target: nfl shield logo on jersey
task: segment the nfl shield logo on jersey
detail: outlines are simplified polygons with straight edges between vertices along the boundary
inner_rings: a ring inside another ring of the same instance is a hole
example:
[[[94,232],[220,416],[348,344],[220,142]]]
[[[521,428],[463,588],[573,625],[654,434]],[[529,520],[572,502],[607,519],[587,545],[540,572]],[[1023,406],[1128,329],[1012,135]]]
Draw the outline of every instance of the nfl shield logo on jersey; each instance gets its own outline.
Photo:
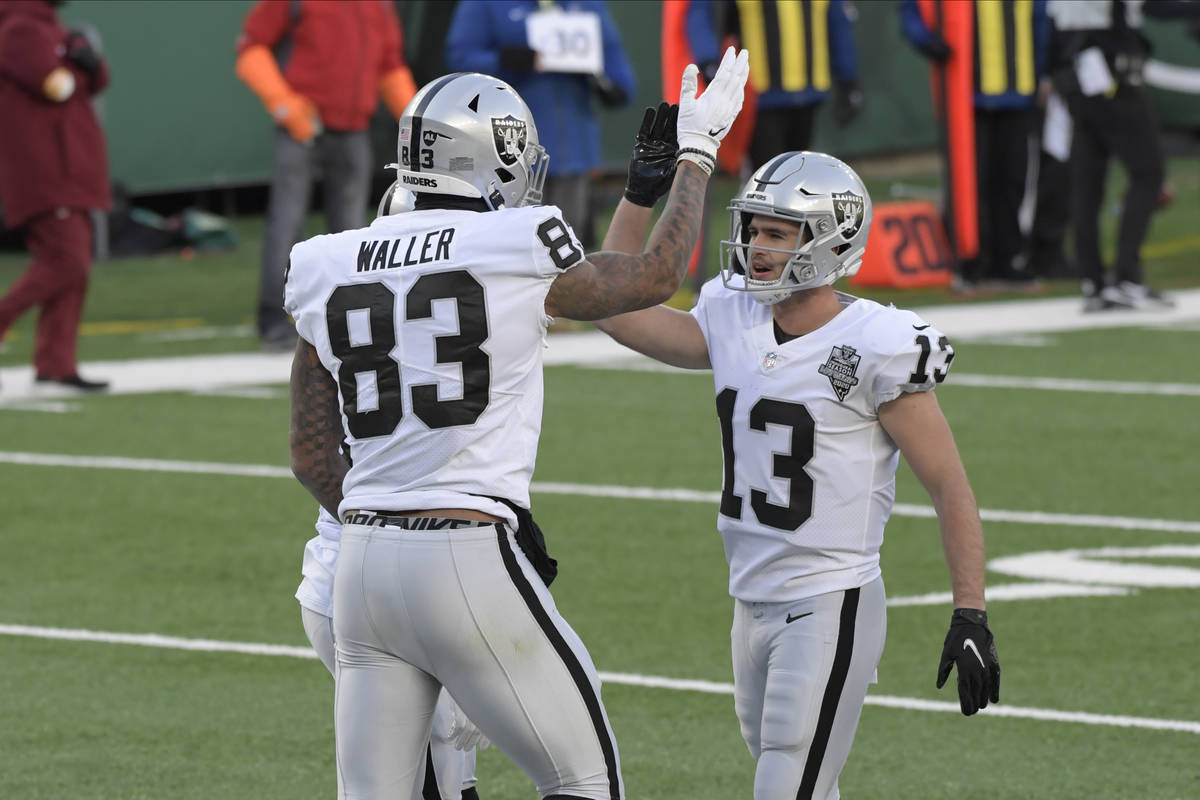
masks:
[[[819,374],[828,377],[832,386],[840,401],[844,401],[850,390],[859,383],[856,372],[862,357],[857,354],[855,348],[848,346],[834,346],[827,362],[818,369]]]
[[[862,196],[852,192],[834,192],[832,195],[837,225],[844,238],[850,239],[859,231],[863,222],[865,204]]]
[[[492,118],[491,121],[495,148],[500,161],[506,166],[513,166],[525,150],[527,138],[527,129],[525,121],[517,119],[510,114],[503,118]]]

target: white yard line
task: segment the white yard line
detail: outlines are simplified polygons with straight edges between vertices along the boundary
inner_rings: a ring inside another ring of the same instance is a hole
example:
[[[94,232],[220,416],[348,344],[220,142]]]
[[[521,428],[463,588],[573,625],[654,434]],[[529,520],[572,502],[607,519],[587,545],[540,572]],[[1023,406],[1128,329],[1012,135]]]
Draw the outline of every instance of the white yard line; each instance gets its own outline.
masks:
[[[1096,328],[1186,326],[1200,322],[1200,288],[1171,293],[1178,303],[1175,309],[1084,314],[1078,298],[1047,298],[1024,301],[939,305],[911,309],[954,339],[965,340],[1004,336],[1020,336]],[[288,383],[292,353],[236,353],[183,357],[89,362],[80,366],[83,373],[111,381],[111,394],[220,390],[232,387]],[[634,353],[597,331],[550,334],[544,359],[547,366],[568,365],[634,369],[659,368],[656,362]],[[0,368],[0,408],[21,404],[30,409],[29,401],[60,399],[68,394],[53,387],[35,387],[30,366]],[[1102,381],[1061,381],[1013,376],[987,379],[1014,383],[982,384],[1079,391],[1130,391],[1134,389],[1104,389]],[[1137,393],[1194,395],[1200,390],[1185,384],[1148,384],[1119,384],[1128,387],[1142,387]],[[947,385],[970,385],[964,377],[985,378],[955,374]],[[180,331],[172,336],[191,336],[193,331]]]
[[[317,659],[311,648],[257,643],[184,638],[154,634],[136,634],[20,625],[0,624],[0,635],[149,647],[206,652]],[[1091,725],[1146,729],[1200,734],[1200,722],[1091,713],[1002,705],[992,705],[980,712],[984,716],[990,716]],[[733,694],[733,684],[698,680],[679,679],[629,673],[599,672],[601,682],[650,688],[727,695]],[[950,713],[959,713],[959,704],[952,702],[883,695],[868,695],[865,704],[898,709]]]
[[[0,451],[0,463],[36,466],[125,470],[156,472],[293,479],[291,469],[268,465],[184,461],[119,457]],[[985,521],[1041,525],[1091,527],[1181,533],[1200,533],[1200,522],[1196,521],[988,509],[980,509],[981,516]],[[656,488],[533,481],[531,491],[535,493],[661,501],[705,503],[715,505],[719,502],[719,492],[677,488]],[[937,514],[931,506],[897,503],[892,512],[895,517],[935,518]]]

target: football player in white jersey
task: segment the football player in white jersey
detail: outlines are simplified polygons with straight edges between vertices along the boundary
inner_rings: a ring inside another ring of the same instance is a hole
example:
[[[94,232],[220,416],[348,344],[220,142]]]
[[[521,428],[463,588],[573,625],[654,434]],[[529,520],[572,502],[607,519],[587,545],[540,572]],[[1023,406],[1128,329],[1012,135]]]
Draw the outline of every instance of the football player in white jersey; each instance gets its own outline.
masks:
[[[430,731],[438,694],[444,686],[483,733],[529,775],[541,797],[615,800],[624,796],[618,752],[600,695],[598,674],[580,639],[558,613],[547,587],[556,569],[529,511],[529,486],[536,456],[542,409],[542,350],[551,318],[597,319],[659,304],[678,289],[698,235],[705,188],[720,141],[740,110],[749,55],[730,49],[705,93],[696,96],[696,66],[685,69],[677,123],[678,163],[667,204],[643,252],[586,255],[556,207],[538,205],[547,159],[528,108],[511,86],[490,76],[460,73],[439,78],[419,91],[399,121],[399,179],[418,196],[413,212],[379,218],[366,229],[316,237],[293,248],[284,302],[300,334],[292,371],[292,470],[324,508],[343,520],[333,603],[336,656],[335,735],[342,798],[408,798]],[[337,450],[344,437],[353,459],[349,470]]]
[[[999,699],[999,665],[984,606],[984,543],[978,510],[949,427],[931,390],[946,377],[954,352],[945,336],[914,314],[833,290],[832,282],[859,269],[873,212],[869,195],[859,177],[837,158],[814,152],[788,152],[761,166],[731,203],[731,236],[722,243],[723,273],[706,284],[691,314],[661,305],[596,323],[619,342],[677,368],[712,369],[725,465],[718,521],[730,567],[729,590],[735,605],[731,638],[736,710],[744,738],[756,762],[754,800],[839,797],[838,780],[886,639],[885,597],[878,558],[885,524],[892,508],[898,456],[902,453],[935,502],[956,605],[936,677],[939,689],[956,665],[961,711],[969,715]],[[639,250],[649,221],[648,211],[623,202],[603,246],[618,250]]]
[[[478,800],[475,772],[475,748],[485,749],[489,744],[443,689],[438,698],[425,769],[418,771],[413,793],[414,800]],[[303,628],[318,657],[331,674],[336,674],[332,616],[333,584],[340,543],[341,522],[320,507],[315,527],[318,534],[306,542],[302,564],[302,581],[295,595],[301,607]],[[398,179],[386,191],[379,205],[378,217],[412,210],[416,196],[400,186]]]

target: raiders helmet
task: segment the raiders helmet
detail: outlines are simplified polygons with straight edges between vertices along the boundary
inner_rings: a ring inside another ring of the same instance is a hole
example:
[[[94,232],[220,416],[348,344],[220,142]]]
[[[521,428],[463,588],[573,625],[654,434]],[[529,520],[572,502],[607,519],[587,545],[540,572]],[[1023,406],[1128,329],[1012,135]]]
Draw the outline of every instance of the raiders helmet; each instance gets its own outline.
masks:
[[[872,217],[872,205],[868,192],[858,175],[845,163],[827,154],[804,151],[794,151],[779,155],[760,167],[730,203],[730,238],[721,242],[722,281],[728,288],[749,292],[758,301],[769,305],[779,302],[795,291],[831,284],[843,276],[856,274],[862,262]],[[799,224],[801,229],[795,246],[791,250],[763,247],[755,249],[792,254],[779,278],[771,281],[755,280],[748,275],[747,265],[750,259],[749,221],[756,215],[764,215]]]
[[[398,180],[402,188],[418,193],[444,194],[483,199],[490,209],[540,204],[549,157],[540,145],[532,113],[519,95],[504,81],[479,73],[455,73],[435,80],[423,87],[406,107],[399,122],[398,157]]]
[[[377,212],[377,218],[411,211],[415,208],[415,195],[400,185],[400,181],[398,179],[390,185],[380,201]]]

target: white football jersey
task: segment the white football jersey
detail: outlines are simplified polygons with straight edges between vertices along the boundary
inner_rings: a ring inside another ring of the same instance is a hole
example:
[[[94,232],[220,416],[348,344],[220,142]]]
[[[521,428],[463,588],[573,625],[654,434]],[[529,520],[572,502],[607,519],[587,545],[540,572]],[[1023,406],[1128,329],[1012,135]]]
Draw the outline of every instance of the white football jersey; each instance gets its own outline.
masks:
[[[730,566],[730,595],[747,602],[785,602],[865,585],[880,574],[879,555],[885,525],[893,505],[899,449],[878,422],[878,406],[906,392],[928,391],[945,378],[954,352],[945,336],[912,313],[838,292],[844,310],[820,329],[778,345],[771,310],[744,292],[728,290],[716,278],[705,285],[693,313],[705,337],[713,370],[724,457],[724,476],[718,525]]]
[[[516,522],[509,508],[487,497],[503,497],[527,508],[542,418],[543,389],[542,362],[548,323],[543,301],[555,276],[583,260],[583,249],[555,206],[534,206],[488,212],[428,210],[377,218],[368,228],[315,237],[292,248],[284,305],[295,320],[299,334],[312,345],[338,385],[343,424],[353,464],[344,482],[340,512],[350,509],[392,511],[439,508],[472,508]]]
[[[318,535],[309,539],[305,546],[301,572],[303,577],[295,596],[301,606],[328,617],[332,617],[333,585],[340,545],[342,523],[323,508],[319,508],[319,512],[315,527]]]

